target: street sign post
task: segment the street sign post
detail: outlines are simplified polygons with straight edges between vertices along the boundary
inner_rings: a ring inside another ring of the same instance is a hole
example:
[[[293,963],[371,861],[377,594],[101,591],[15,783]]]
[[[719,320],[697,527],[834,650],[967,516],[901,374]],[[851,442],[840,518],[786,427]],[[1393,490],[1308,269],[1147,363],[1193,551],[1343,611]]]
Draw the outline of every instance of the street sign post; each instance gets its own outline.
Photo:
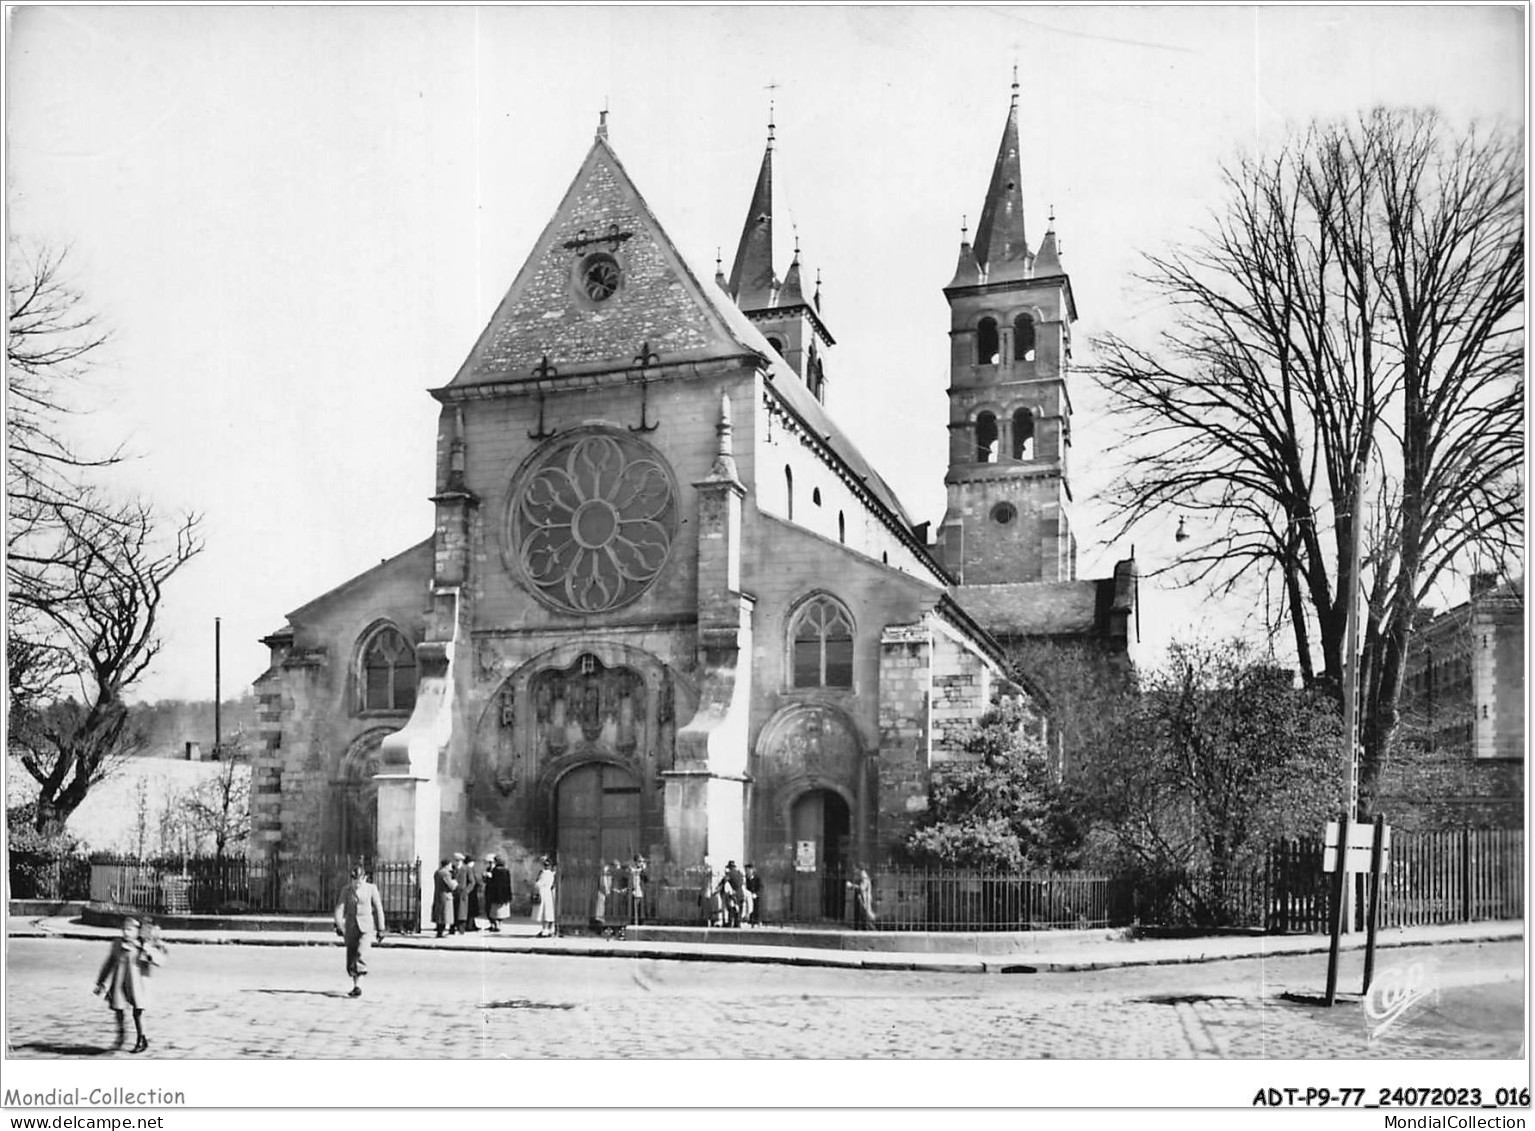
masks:
[[[1329,1007],[1335,1004],[1340,942],[1345,911],[1345,895],[1353,873],[1368,873],[1370,883],[1363,993],[1368,993],[1373,974],[1375,945],[1379,918],[1380,880],[1387,868],[1389,859],[1390,828],[1379,814],[1372,824],[1353,822],[1345,813],[1343,821],[1327,822],[1323,866],[1324,873],[1336,875],[1325,1002]]]
[[[1347,871],[1367,874],[1371,872],[1374,847],[1375,826],[1370,823],[1352,822],[1349,829]],[[1339,822],[1329,821],[1326,826],[1323,865],[1323,873],[1330,874],[1337,870],[1339,830]],[[1389,825],[1384,831],[1385,835],[1382,847],[1382,868],[1389,863],[1390,841]]]

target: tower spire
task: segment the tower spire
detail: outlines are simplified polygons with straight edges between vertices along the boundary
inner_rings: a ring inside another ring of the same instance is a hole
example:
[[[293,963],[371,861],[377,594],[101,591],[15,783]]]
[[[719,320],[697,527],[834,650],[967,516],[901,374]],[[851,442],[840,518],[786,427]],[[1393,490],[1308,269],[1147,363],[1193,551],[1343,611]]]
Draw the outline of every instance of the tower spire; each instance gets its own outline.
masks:
[[[773,265],[773,229],[772,162],[775,134],[771,106],[767,142],[753,194],[729,280],[728,291],[742,310],[758,309],[769,306],[777,282]]]
[[[1023,205],[1019,134],[1018,130],[1019,90],[1015,65],[1011,102],[992,175],[978,223],[973,248],[975,258],[991,282],[1025,277],[1032,254],[1027,243]]]

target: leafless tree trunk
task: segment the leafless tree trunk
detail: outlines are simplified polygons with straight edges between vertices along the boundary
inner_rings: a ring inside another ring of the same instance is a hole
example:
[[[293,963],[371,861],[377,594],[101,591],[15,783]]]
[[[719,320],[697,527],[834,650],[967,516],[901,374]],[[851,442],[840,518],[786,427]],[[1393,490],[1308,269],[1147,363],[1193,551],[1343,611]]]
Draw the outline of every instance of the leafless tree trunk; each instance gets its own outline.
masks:
[[[1360,684],[1365,789],[1396,727],[1403,666],[1415,612],[1437,584],[1479,560],[1508,564],[1518,552],[1523,532],[1523,150],[1516,136],[1473,129],[1456,135],[1431,112],[1376,110],[1351,122],[1316,126],[1271,157],[1244,159],[1226,172],[1227,208],[1197,242],[1162,256],[1148,256],[1145,281],[1166,303],[1167,325],[1155,346],[1137,345],[1110,333],[1094,343],[1099,360],[1090,367],[1134,426],[1120,448],[1130,471],[1112,499],[1124,529],[1161,511],[1187,512],[1220,533],[1185,557],[1192,581],[1226,592],[1248,580],[1279,583],[1304,679],[1342,685],[1348,593],[1357,583],[1366,599]],[[1349,577],[1349,546],[1356,521],[1370,527],[1362,578]],[[1356,471],[1370,468],[1368,498],[1355,498]]]
[[[118,502],[85,477],[120,460],[118,451],[96,459],[80,455],[67,438],[66,419],[74,410],[69,387],[83,376],[104,338],[60,274],[63,256],[42,252],[28,257],[13,246],[8,281],[10,312],[7,342],[7,605],[10,748],[39,786],[35,820],[39,831],[56,833],[97,782],[141,743],[129,719],[123,693],[143,674],[160,649],[157,624],[164,583],[202,549],[199,517],[185,514],[168,540],[162,538],[154,511],[144,502]]]

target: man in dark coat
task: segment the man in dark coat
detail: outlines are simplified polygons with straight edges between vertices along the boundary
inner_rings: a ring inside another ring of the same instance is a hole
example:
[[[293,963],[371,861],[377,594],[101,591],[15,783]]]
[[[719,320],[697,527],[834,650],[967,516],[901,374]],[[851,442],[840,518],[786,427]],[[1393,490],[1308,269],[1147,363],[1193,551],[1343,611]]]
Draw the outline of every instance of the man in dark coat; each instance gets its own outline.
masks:
[[[727,864],[723,883],[725,887],[727,922],[727,926],[739,928],[741,924],[741,910],[744,900],[745,878],[735,861],[731,860]]]
[[[761,898],[763,887],[762,877],[755,871],[753,863],[746,863],[745,868],[744,886],[750,898],[749,903],[750,909],[748,923],[753,926],[761,926]]]
[[[476,929],[470,916],[471,901],[479,886],[479,878],[473,861],[467,859],[464,854],[455,854],[456,877],[458,885],[455,895],[455,924],[457,932],[463,935],[472,929]]]
[[[436,937],[441,938],[454,922],[453,894],[457,887],[449,859],[443,859],[439,868],[433,875],[432,919],[436,929]]]
[[[488,857],[490,869],[485,879],[484,900],[489,921],[489,930],[500,932],[499,920],[506,918],[512,897],[512,883],[510,871],[502,858],[498,856]]]

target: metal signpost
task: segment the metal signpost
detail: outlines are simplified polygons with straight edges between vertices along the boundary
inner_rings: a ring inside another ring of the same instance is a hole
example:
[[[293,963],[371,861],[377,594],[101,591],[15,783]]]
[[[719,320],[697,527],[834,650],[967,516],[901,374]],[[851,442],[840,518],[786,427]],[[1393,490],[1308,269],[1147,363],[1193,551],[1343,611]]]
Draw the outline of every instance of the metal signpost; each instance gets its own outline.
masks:
[[[1335,874],[1334,894],[1325,1003],[1329,1007],[1335,1004],[1340,943],[1345,913],[1345,894],[1353,874],[1366,873],[1370,874],[1370,903],[1368,911],[1366,953],[1362,993],[1367,993],[1373,976],[1374,955],[1379,917],[1380,880],[1388,865],[1389,829],[1382,816],[1377,816],[1372,826],[1351,821],[1346,819],[1327,824],[1323,866],[1324,873]]]

